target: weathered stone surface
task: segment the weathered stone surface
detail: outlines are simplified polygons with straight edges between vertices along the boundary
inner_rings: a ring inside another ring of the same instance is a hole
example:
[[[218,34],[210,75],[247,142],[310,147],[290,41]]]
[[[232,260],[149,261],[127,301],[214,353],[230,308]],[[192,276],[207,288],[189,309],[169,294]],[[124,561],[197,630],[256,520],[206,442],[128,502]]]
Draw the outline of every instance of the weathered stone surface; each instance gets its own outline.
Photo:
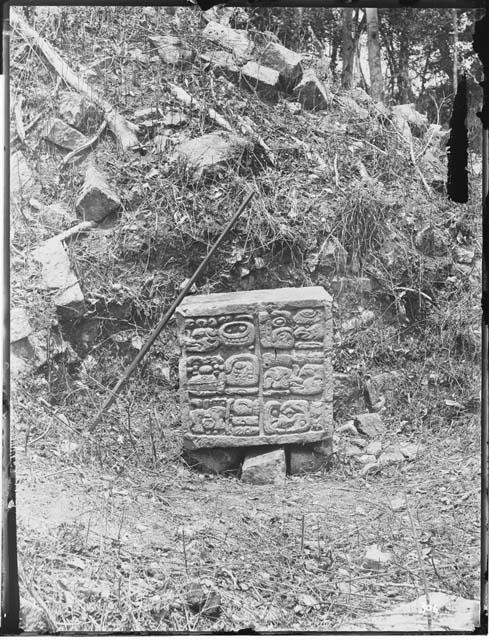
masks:
[[[412,443],[408,443],[402,444],[401,442],[399,449],[402,454],[406,459],[411,460],[415,460],[417,456],[421,449],[419,445]]]
[[[354,294],[361,297],[367,297],[372,293],[374,286],[371,278],[363,277],[354,277],[356,278],[339,276],[330,279],[329,284],[331,290],[336,298],[349,294]]]
[[[285,90],[294,86],[300,81],[302,73],[302,55],[299,54],[279,44],[271,42],[264,50],[259,58],[260,62],[266,66],[279,72],[281,85]]]
[[[414,104],[405,104],[401,105],[396,105],[391,107],[392,114],[397,118],[402,119],[410,125],[422,130],[426,130],[428,126],[428,119],[426,115],[416,111]]]
[[[372,98],[360,87],[355,87],[348,92],[355,102],[366,107],[367,107],[373,104]]]
[[[388,552],[383,552],[378,545],[374,544],[367,548],[364,559],[363,566],[368,569],[373,570],[379,570],[381,569],[392,561],[392,553]]]
[[[359,462],[364,465],[369,464],[371,464],[376,462],[376,458],[374,455],[368,454],[362,454],[358,459]]]
[[[59,111],[61,118],[69,125],[78,129],[82,127],[86,123],[88,119],[95,119],[97,116],[97,107],[84,96],[78,93],[69,91],[65,91],[60,93]]]
[[[20,370],[25,362],[29,367],[40,368],[47,363],[48,359],[52,359],[66,352],[68,347],[67,343],[63,339],[58,329],[54,328],[50,329],[49,328],[33,332],[26,336],[11,343],[11,354],[18,362],[13,363]]]
[[[240,66],[237,64],[235,56],[231,53],[221,50],[209,50],[201,54],[200,57],[203,61],[209,63],[214,73],[223,75],[233,82],[238,82],[240,75]]]
[[[100,221],[110,214],[114,212],[121,206],[121,202],[116,193],[112,190],[103,174],[94,167],[90,165],[87,169],[84,184],[76,201],[75,208],[78,215],[85,220],[89,220]]]
[[[233,470],[238,468],[243,456],[242,450],[238,448],[221,448],[220,447],[205,449],[197,449],[187,452],[186,455],[192,463],[194,463],[205,472],[218,473],[223,473],[227,471]]]
[[[176,312],[179,340],[182,351],[180,362],[180,383],[183,412],[184,443],[187,448],[247,446],[319,441],[331,436],[333,383],[331,359],[332,331],[331,297],[320,287],[263,290],[202,296],[187,296]]]
[[[396,388],[402,376],[399,372],[391,371],[372,376],[365,384],[365,389],[367,397],[367,401],[371,407],[377,404],[381,399],[383,395],[389,392],[392,393]]]
[[[28,198],[40,192],[39,184],[37,184],[35,172],[30,168],[24,156],[21,151],[16,151],[11,155],[10,162],[10,195],[14,197]]]
[[[354,436],[358,436],[358,431],[355,426],[353,420],[350,420],[337,428],[335,432]]]
[[[62,148],[72,150],[84,144],[87,140],[86,136],[85,136],[76,129],[67,124],[60,119],[54,117],[49,119],[44,130],[43,135],[44,138]]]
[[[206,26],[202,34],[207,39],[219,45],[225,49],[233,53],[238,64],[242,64],[251,59],[254,45],[246,30],[237,30],[210,20]]]
[[[255,61],[248,61],[241,69],[243,83],[263,98],[274,99],[277,97],[277,93],[279,82],[279,72]]]
[[[71,267],[68,255],[65,250],[62,242],[56,238],[52,238],[41,245],[33,252],[34,259],[41,263],[43,284],[48,289],[66,289],[74,285],[78,282],[75,274]]]
[[[33,332],[25,309],[20,307],[15,307],[10,310],[10,342],[13,343],[26,338]]]
[[[354,423],[359,433],[363,434],[371,438],[374,438],[383,431],[384,427],[382,419],[380,415],[376,413],[366,413],[357,415],[354,419]]]
[[[294,92],[297,96],[298,100],[305,110],[320,110],[328,108],[332,99],[331,95],[325,84],[320,81],[313,70],[309,68],[303,75],[301,82],[294,88]]]
[[[453,250],[453,257],[456,262],[464,264],[472,264],[475,256],[475,252],[474,249],[467,249],[460,246],[456,246]]]
[[[83,293],[78,282],[77,283],[67,288],[62,290],[55,296],[54,301],[58,313],[66,319],[73,319],[82,317],[86,313],[86,308]]]
[[[242,469],[241,480],[246,483],[259,485],[268,484],[282,485],[285,483],[286,471],[286,467],[285,454],[283,448],[280,448],[264,453],[246,456]]]
[[[337,273],[342,271],[346,268],[347,252],[337,238],[333,236],[331,236],[322,244],[319,250],[318,259],[319,264],[324,271],[329,271]]]
[[[398,446],[394,445],[390,445],[382,452],[378,459],[378,463],[383,467],[404,462],[405,459],[401,451]]]
[[[171,159],[179,164],[195,179],[210,175],[231,164],[237,166],[245,153],[252,151],[252,144],[244,138],[225,132],[217,132],[204,135],[178,145]]]
[[[382,448],[382,444],[380,441],[376,440],[371,442],[367,445],[366,452],[367,454],[372,455],[376,457],[381,454]]]
[[[178,37],[167,35],[162,36],[151,36],[149,39],[153,45],[157,48],[159,57],[167,64],[173,64],[171,65],[190,63],[194,60],[194,52]]]
[[[413,601],[399,605],[386,611],[368,615],[363,619],[357,619],[352,622],[346,623],[336,630],[340,632],[373,632],[428,633],[427,617],[428,605],[425,594]],[[429,604],[432,610],[431,621],[431,632],[437,633],[444,632],[473,632],[479,625],[480,602],[476,600],[471,600],[439,592],[429,592]]]
[[[295,474],[312,473],[326,466],[330,461],[333,454],[333,445],[332,438],[328,438],[317,443],[289,445],[290,464],[289,465],[290,474],[295,475]]]
[[[58,232],[68,227],[76,216],[70,212],[67,205],[62,202],[57,202],[47,206],[42,206],[37,215],[40,222],[42,222],[44,226],[54,232]]]

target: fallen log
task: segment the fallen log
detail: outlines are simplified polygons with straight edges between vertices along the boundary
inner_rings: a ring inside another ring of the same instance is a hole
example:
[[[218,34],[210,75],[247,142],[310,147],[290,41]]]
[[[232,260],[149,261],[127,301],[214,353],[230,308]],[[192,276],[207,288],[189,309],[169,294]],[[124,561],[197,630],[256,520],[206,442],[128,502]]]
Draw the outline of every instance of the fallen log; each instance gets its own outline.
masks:
[[[139,147],[139,142],[135,132],[138,128],[126,120],[112,105],[93,89],[72,70],[55,50],[50,43],[37,33],[15,9],[11,7],[10,16],[10,23],[30,45],[35,46],[41,50],[47,60],[64,81],[76,90],[84,94],[104,111],[104,115],[108,125],[123,152]]]

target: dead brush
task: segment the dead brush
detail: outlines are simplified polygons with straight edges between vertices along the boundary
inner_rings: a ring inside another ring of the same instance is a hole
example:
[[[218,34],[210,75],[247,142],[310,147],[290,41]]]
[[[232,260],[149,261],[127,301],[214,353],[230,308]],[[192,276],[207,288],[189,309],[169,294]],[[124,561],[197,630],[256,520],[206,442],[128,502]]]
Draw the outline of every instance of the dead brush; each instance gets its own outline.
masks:
[[[335,233],[342,245],[347,251],[351,262],[361,264],[364,259],[373,254],[380,248],[385,233],[388,211],[388,207],[378,192],[379,187],[374,185],[367,187],[363,184],[352,182],[350,191],[346,194],[338,209],[337,220],[335,228]]]

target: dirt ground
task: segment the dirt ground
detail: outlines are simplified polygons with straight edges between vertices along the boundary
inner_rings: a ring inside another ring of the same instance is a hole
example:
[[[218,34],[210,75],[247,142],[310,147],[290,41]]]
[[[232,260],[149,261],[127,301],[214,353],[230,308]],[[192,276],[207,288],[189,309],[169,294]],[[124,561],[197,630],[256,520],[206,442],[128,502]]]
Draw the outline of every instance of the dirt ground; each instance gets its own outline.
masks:
[[[468,423],[465,435],[449,437],[426,439],[418,460],[368,479],[350,477],[338,459],[333,469],[301,477],[289,477],[285,487],[243,485],[237,478],[212,476],[192,471],[182,463],[170,463],[158,470],[132,469],[117,475],[105,475],[99,467],[76,464],[71,454],[49,455],[45,448],[19,453],[17,465],[20,556],[23,575],[20,592],[32,600],[32,589],[44,603],[57,631],[140,631],[235,630],[249,628],[260,630],[333,630],[345,622],[422,595],[426,578],[429,589],[455,593],[470,598],[478,598],[479,548],[478,427],[476,418]],[[208,591],[218,593],[222,609],[217,619],[192,612],[187,603],[188,584],[197,581]],[[372,543],[393,554],[392,560],[378,571],[364,567],[364,552]],[[423,559],[420,567],[417,546]]]

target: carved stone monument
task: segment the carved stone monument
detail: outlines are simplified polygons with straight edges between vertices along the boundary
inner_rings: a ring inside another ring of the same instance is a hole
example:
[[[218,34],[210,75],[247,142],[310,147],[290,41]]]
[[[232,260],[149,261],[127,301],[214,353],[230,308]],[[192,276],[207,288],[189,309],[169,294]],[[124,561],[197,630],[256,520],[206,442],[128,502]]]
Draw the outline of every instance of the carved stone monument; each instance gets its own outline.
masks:
[[[332,435],[333,378],[331,361],[332,341],[332,323],[331,296],[321,287],[302,288],[288,288],[193,296],[186,297],[176,312],[179,341],[181,347],[180,382],[185,448],[190,449],[210,447],[234,447],[320,441]]]

